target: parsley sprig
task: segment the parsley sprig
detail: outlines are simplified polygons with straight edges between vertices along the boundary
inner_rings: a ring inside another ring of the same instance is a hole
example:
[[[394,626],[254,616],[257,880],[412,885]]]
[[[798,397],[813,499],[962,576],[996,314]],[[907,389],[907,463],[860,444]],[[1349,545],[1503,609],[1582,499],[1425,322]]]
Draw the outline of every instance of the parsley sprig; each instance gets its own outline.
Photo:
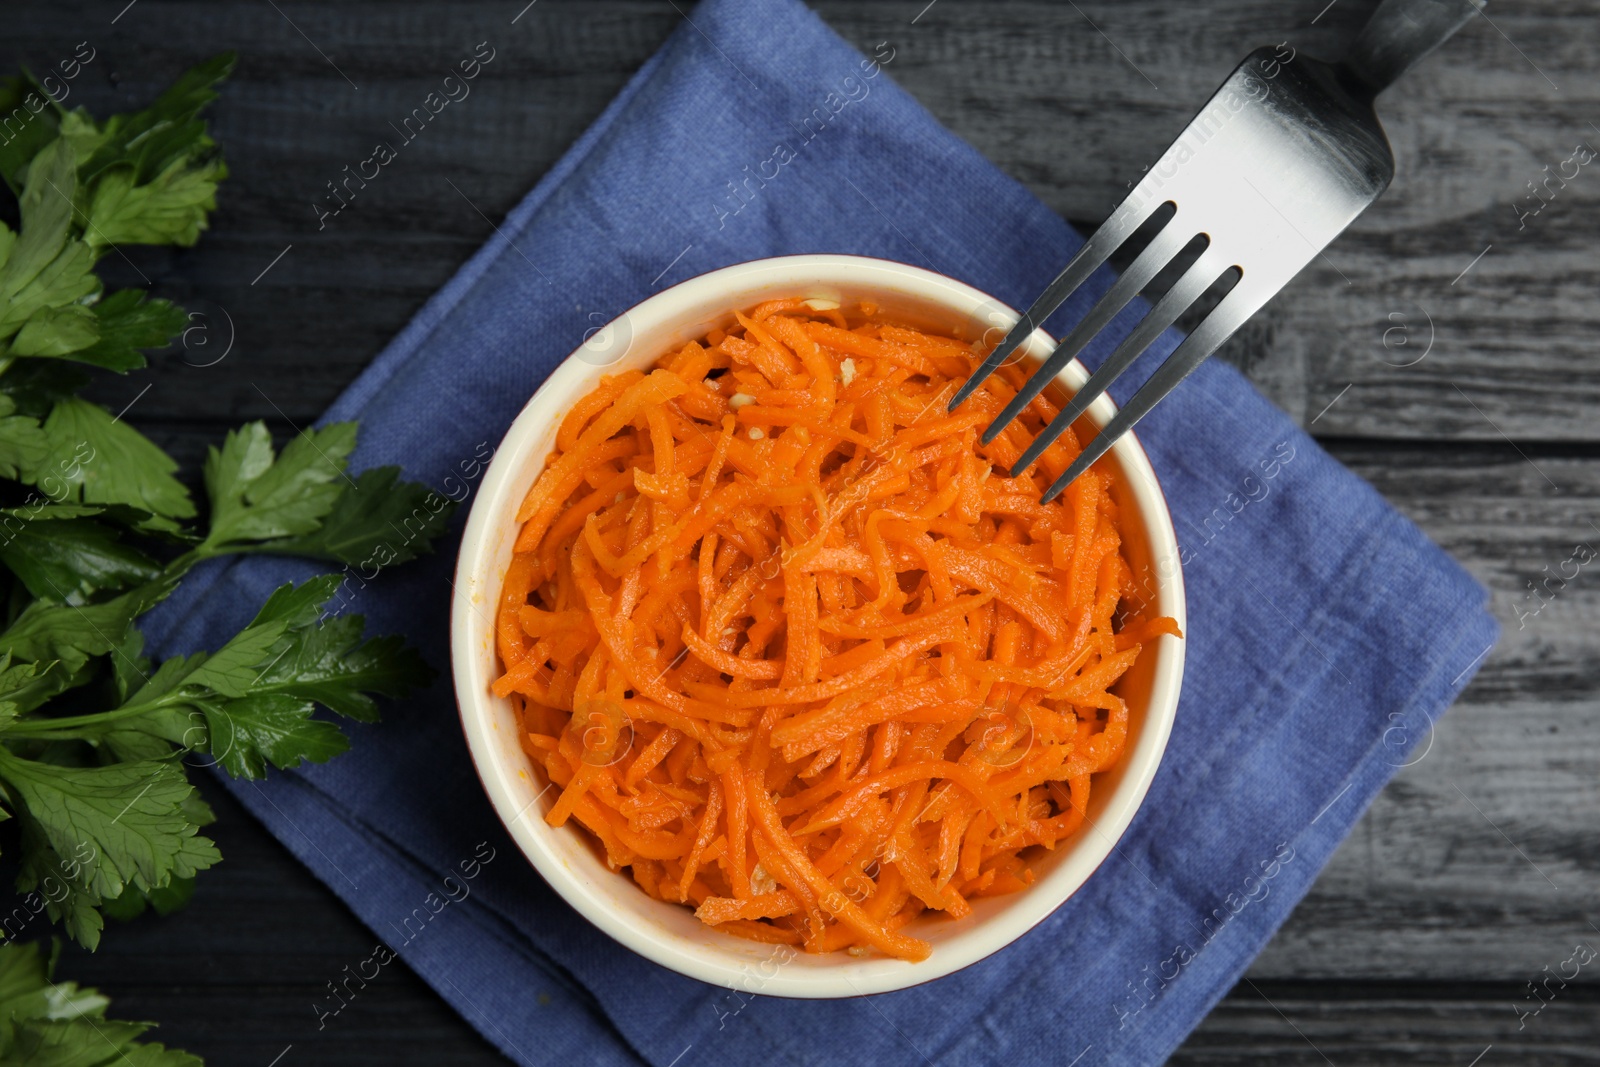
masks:
[[[204,463],[204,499],[197,502],[172,459],[150,439],[77,393],[90,379],[83,366],[121,373],[146,365],[145,351],[167,347],[187,323],[183,309],[135,289],[107,292],[93,268],[106,253],[128,244],[192,245],[206,227],[225,165],[200,113],[234,63],[230,53],[200,65],[143,111],[98,121],[82,109],[28,108],[33,119],[0,148],[0,176],[15,194],[16,229],[0,221],[0,815],[18,886],[76,941],[93,949],[105,919],[182,906],[197,874],[222,859],[214,843],[200,832],[213,818],[187,777],[189,766],[214,764],[233,777],[252,778],[337,756],[350,742],[331,716],[370,723],[379,717],[374,695],[398,696],[429,681],[433,672],[396,637],[366,638],[361,617],[324,614],[343,577],[332,573],[274,591],[249,624],[214,649],[152,662],[138,622],[205,559],[253,553],[292,555],[344,564],[404,562],[427,550],[449,520],[451,501],[400,478],[398,468],[347,469],[358,437],[355,423],[339,423],[299,433],[277,450],[267,425],[257,421],[230,432]],[[71,1018],[11,1014],[6,983],[48,984],[48,968],[33,950],[0,947],[0,1057],[78,1026]],[[0,88],[0,112],[40,90],[24,77]],[[184,1054],[142,1052],[141,1063],[196,1063]],[[97,1022],[132,1041],[142,1025]]]

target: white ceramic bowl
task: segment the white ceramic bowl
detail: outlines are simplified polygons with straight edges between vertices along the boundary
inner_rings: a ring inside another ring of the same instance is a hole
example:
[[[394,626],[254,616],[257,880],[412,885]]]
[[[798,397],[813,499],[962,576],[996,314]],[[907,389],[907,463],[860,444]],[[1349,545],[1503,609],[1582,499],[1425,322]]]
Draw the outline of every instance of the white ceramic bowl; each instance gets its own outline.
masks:
[[[1173,722],[1182,675],[1184,641],[1160,637],[1116,688],[1133,709],[1128,747],[1121,766],[1096,777],[1089,813],[1091,825],[1033,863],[1037,883],[1017,894],[973,900],[973,914],[959,921],[923,915],[906,930],[932,943],[931,957],[918,964],[873,956],[782,954],[774,964],[774,947],[720,933],[696,920],[688,908],[651,899],[626,876],[607,869],[598,850],[574,821],[556,830],[542,820],[557,796],[520,748],[511,705],[489,691],[498,673],[492,617],[517,531],[514,512],[543,468],[562,417],[606,373],[645,366],[690,340],[732,323],[732,313],[779,296],[817,297],[849,304],[867,297],[900,320],[974,340],[987,331],[996,341],[1020,316],[976,289],[929,271],[889,261],[842,255],[804,255],[760,260],[722,269],[678,284],[642,302],[592,336],[544,382],[511,425],[483,479],[466,525],[457,567],[451,620],[453,674],[465,735],[485,791],[513,838],[545,880],[581,914],[619,942],[658,964],[710,983],[771,995],[805,998],[838,998],[905,988],[951,973],[996,952],[1037,924],[1075,892],[1105,859],[1131,822],[1159,765]],[[1130,433],[1109,454],[1121,469],[1120,496],[1129,563],[1149,594],[1148,610],[1186,625],[1184,591],[1175,536],[1164,498],[1140,444]],[[1024,358],[1040,360],[1053,343],[1042,330],[1030,337]],[[1076,361],[1059,378],[1070,391],[1082,384],[1087,373]],[[1114,405],[1103,396],[1088,413],[1101,426],[1114,414]]]

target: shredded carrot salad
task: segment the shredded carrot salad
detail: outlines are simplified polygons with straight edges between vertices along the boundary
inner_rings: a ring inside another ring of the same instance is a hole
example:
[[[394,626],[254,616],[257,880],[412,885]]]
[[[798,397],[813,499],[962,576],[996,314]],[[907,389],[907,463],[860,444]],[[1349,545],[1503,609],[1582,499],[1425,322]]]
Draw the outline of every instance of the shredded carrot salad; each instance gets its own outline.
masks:
[[[903,928],[924,910],[965,917],[975,897],[1014,892],[1033,881],[1028,858],[1072,835],[1084,820],[1094,775],[1120,760],[1130,712],[1111,688],[1159,634],[1181,635],[1170,617],[1118,624],[1119,602],[1132,585],[1106,469],[1093,468],[1048,505],[1038,499],[1080,450],[1070,430],[1018,479],[1005,472],[1057,408],[1045,394],[989,446],[977,437],[1022,382],[1024,367],[1003,368],[952,415],[947,401],[983,354],[977,346],[881,321],[870,304],[844,311],[789,299],[766,302],[642,371],[607,376],[560,424],[554,453],[516,515],[521,528],[497,613],[497,646],[505,671],[492,688],[516,706],[526,751],[561,791],[545,819],[555,827],[576,819],[651,897],[692,905],[703,923],[758,941],[922,960],[930,946]]]

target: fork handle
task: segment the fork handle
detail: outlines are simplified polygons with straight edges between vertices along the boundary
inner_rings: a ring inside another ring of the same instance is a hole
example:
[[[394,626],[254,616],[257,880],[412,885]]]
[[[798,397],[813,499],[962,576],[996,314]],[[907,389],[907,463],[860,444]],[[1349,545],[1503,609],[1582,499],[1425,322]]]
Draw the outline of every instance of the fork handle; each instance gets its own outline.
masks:
[[[1369,19],[1340,64],[1375,97],[1396,80],[1414,63],[1443,43],[1483,8],[1486,0],[1384,0]]]

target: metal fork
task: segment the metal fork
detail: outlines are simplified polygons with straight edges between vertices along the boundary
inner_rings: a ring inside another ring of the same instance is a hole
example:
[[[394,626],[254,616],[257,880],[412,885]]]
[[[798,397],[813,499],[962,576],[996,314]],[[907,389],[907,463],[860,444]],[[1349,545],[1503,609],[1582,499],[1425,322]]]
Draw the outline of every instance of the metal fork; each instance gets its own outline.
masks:
[[[1167,205],[1175,209],[1130,266],[1062,341],[982,434],[990,443],[1091,339],[1197,237],[1206,238],[1204,249],[1019,458],[1011,474],[1025,471],[1161,333],[1202,296],[1231,288],[1043,495],[1047,502],[1080,475],[1298,273],[1385,190],[1394,175],[1394,158],[1374,109],[1374,98],[1414,63],[1449,38],[1484,6],[1484,0],[1383,0],[1343,58],[1332,63],[1296,54],[1285,45],[1252,51],[1107,221],[1103,223],[953,397],[952,412],[1125,241]]]

